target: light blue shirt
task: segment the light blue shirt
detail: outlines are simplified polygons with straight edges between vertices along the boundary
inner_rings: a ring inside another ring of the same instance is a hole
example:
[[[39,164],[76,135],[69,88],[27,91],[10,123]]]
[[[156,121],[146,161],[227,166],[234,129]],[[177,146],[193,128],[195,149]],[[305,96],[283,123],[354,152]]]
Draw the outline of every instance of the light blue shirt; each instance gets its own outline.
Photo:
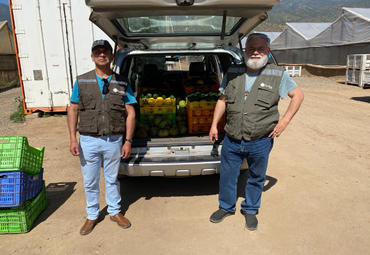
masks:
[[[280,98],[284,99],[288,94],[290,92],[295,89],[297,85],[294,81],[285,70],[284,72],[281,81],[279,89],[279,94]],[[245,91],[250,91],[259,73],[259,71],[255,72],[246,71],[246,78]],[[219,91],[223,94],[225,94],[225,89],[227,85],[227,72],[220,86]]]
[[[136,99],[132,90],[130,86],[127,86],[126,95],[123,99],[125,104],[132,104],[137,103]],[[74,103],[79,103],[80,94],[79,92],[77,80],[76,80],[74,85],[70,101]],[[96,75],[97,80],[101,91],[103,90],[104,83],[103,78],[100,77]],[[112,75],[107,78],[108,82],[110,82]],[[101,94],[103,99],[105,96],[105,94]]]

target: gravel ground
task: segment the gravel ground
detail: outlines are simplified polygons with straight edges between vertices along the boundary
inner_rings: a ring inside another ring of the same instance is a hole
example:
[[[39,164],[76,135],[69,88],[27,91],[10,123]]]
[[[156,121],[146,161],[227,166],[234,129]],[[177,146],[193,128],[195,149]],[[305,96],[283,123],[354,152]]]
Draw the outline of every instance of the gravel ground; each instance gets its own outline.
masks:
[[[37,114],[28,116],[25,123],[17,124],[9,122],[8,117],[16,108],[15,97],[22,95],[19,88],[0,92],[0,104],[3,110],[1,117],[0,135],[26,136],[32,147],[46,147],[43,165],[48,205],[36,220],[31,231],[25,234],[4,235],[0,237],[0,254],[149,254],[153,255],[174,254],[247,254],[269,255],[302,254],[327,255],[368,254],[370,245],[370,198],[370,174],[369,133],[367,129],[370,125],[370,90],[344,84],[344,79],[332,79],[313,77],[293,78],[304,92],[305,98],[300,110],[280,137],[275,139],[268,166],[267,177],[258,218],[259,224],[257,231],[248,231],[245,227],[245,219],[239,212],[241,202],[244,198],[246,174],[239,176],[238,197],[235,215],[218,224],[211,223],[208,218],[218,207],[218,175],[197,176],[188,178],[167,178],[145,177],[120,179],[122,199],[122,211],[132,224],[129,229],[123,230],[110,220],[106,210],[104,177],[100,179],[101,192],[99,202],[102,209],[102,220],[88,236],[80,236],[78,232],[86,218],[85,197],[79,159],[69,153],[69,139],[66,116],[43,118],[37,118]],[[279,105],[279,112],[284,113],[289,104],[290,99],[283,99]],[[57,192],[54,188],[58,185],[66,188]]]

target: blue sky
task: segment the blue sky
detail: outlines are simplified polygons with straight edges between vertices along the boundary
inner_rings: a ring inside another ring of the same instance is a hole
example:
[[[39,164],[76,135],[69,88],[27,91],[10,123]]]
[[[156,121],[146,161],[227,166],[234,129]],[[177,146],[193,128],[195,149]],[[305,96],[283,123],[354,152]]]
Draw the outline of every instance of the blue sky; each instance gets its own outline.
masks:
[[[0,3],[3,4],[7,4],[8,5],[9,4],[8,0],[0,0]]]

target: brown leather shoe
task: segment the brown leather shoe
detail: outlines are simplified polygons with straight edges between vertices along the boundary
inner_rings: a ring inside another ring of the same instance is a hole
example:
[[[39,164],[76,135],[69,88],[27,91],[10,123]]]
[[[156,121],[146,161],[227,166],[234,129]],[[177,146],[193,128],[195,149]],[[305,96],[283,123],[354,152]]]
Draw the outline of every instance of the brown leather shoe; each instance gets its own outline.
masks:
[[[99,220],[99,216],[96,220],[93,220],[87,219],[85,223],[80,230],[80,235],[86,235],[90,233],[91,233],[94,228],[97,223],[98,225]]]
[[[110,216],[110,220],[113,221],[117,223],[119,227],[121,227],[125,229],[130,227],[131,225],[130,221],[120,213],[117,214],[113,216]]]

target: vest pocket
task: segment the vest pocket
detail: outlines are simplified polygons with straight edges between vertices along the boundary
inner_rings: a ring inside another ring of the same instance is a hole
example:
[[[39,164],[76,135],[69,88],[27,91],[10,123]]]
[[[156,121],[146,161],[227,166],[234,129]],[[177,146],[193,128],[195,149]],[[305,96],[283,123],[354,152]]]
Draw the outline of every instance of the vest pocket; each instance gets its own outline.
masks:
[[[96,103],[93,97],[93,94],[81,93],[80,100],[81,100],[81,104],[79,104],[79,108],[80,110],[85,109],[94,109]]]
[[[228,85],[226,86],[225,91],[225,102],[228,103],[235,103],[237,93],[237,89],[236,85],[234,81],[230,81]]]
[[[125,132],[125,123],[124,119],[120,118],[110,118],[109,128],[112,133],[121,133],[121,134]]]
[[[111,103],[110,108],[114,110],[121,111],[125,111],[125,104],[123,98],[123,96],[119,94],[115,94],[111,93]]]
[[[259,87],[258,90],[258,95],[256,104],[260,106],[269,108],[273,105],[272,100],[273,102],[273,91],[267,88],[263,88]]]
[[[234,81],[230,81],[225,90],[225,101],[227,104],[226,108],[227,112],[233,112],[240,111],[240,109],[237,109],[236,100],[237,93],[237,89],[236,85]]]
[[[97,122],[98,124],[97,118],[98,112],[91,111],[85,112],[84,111],[80,111],[79,113],[80,117],[80,121],[78,127],[78,131],[81,133],[92,134],[96,134],[98,131]]]

